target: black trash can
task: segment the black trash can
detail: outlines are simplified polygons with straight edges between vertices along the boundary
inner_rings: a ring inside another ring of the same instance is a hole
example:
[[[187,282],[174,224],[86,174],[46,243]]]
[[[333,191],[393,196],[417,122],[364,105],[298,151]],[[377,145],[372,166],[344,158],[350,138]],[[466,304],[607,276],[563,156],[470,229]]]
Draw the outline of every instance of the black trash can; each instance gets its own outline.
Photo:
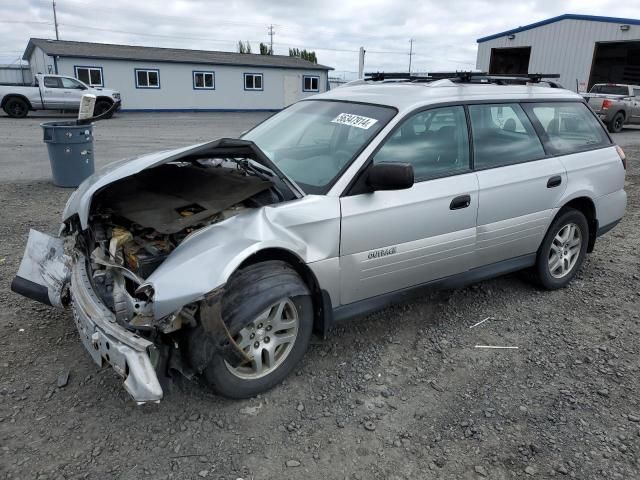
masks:
[[[58,121],[42,123],[44,141],[47,145],[54,185],[62,187],[77,187],[80,183],[94,172],[93,131],[93,124],[83,125],[77,125],[75,121]]]

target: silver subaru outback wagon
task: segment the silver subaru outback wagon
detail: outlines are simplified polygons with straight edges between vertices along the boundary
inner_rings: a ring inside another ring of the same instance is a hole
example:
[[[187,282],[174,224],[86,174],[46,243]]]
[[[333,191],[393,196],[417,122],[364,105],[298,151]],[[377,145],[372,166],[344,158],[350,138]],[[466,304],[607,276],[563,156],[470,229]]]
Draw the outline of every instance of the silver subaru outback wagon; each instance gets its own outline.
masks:
[[[301,101],[273,116],[238,139],[224,139],[111,164],[85,181],[68,199],[58,237],[31,230],[22,263],[12,285],[14,291],[57,307],[70,307],[82,342],[97,365],[109,364],[125,379],[124,387],[139,404],[162,399],[164,382],[173,374],[200,375],[222,395],[235,398],[251,397],[280,383],[303,357],[314,331],[324,336],[335,321],[375,310],[424,286],[454,287],[522,269],[529,269],[545,289],[563,288],[573,279],[598,237],[618,224],[626,207],[624,154],[580,96],[562,89],[537,86],[464,83],[445,79],[433,82],[361,82]]]

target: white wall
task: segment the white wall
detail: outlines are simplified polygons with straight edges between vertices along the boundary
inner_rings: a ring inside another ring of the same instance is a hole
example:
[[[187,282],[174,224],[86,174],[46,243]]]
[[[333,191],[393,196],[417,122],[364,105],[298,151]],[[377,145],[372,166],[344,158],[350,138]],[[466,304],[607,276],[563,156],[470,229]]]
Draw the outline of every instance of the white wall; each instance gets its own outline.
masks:
[[[479,43],[478,47],[476,67],[480,70],[488,72],[492,48],[524,47],[531,46],[531,54],[528,73],[557,73],[561,75],[559,82],[567,89],[576,90],[576,78],[580,84],[581,91],[586,89],[590,74],[596,42],[640,40],[640,25],[630,25],[630,30],[624,32],[620,30],[620,24],[614,23],[567,19],[514,34],[515,38],[510,40],[505,36]]]
[[[55,74],[55,62],[53,57],[46,55],[40,48],[36,47],[33,50],[29,59],[29,63],[31,70],[32,77],[39,73],[48,74],[46,73],[51,73]]]
[[[243,67],[215,65],[187,64],[115,60],[101,60],[85,58],[57,58],[58,70],[61,75],[75,76],[74,66],[85,66],[102,67],[104,88],[114,89],[122,93],[122,110],[278,110],[285,107],[285,76],[295,76],[298,85],[297,100],[314,94],[302,91],[303,75],[314,75],[320,77],[319,86],[320,92],[326,91],[327,71],[255,67]],[[159,69],[160,75],[160,89],[136,89],[135,68]],[[193,85],[192,74],[194,70],[215,72],[215,90],[194,90]],[[244,73],[263,73],[263,91],[244,91]]]

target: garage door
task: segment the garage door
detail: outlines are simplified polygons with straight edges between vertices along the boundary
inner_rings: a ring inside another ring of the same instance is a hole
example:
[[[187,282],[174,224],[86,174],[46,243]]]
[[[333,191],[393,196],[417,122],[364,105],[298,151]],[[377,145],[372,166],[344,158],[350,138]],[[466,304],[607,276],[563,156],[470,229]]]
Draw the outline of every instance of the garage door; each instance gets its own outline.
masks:
[[[629,41],[625,42],[605,42],[596,43],[594,56],[589,83],[589,88],[596,83],[613,83],[640,84],[640,41]]]

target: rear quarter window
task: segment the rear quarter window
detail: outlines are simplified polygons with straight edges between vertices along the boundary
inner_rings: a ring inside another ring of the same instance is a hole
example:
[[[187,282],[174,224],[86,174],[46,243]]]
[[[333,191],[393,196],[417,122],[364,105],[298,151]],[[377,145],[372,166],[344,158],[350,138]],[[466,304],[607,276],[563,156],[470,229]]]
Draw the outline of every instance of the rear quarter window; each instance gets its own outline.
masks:
[[[609,138],[601,124],[597,120],[586,105],[580,102],[555,103],[538,103],[526,105],[529,114],[539,122],[547,137],[548,147],[553,154],[568,154],[612,145]]]

